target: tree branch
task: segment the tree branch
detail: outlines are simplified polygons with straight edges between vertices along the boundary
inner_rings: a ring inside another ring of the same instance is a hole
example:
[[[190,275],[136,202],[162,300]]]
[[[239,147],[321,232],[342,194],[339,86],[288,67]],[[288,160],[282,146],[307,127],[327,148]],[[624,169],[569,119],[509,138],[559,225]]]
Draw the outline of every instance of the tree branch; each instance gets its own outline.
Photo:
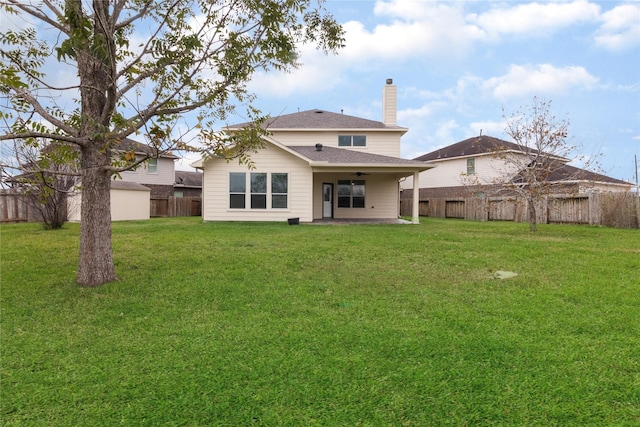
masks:
[[[25,4],[23,0],[6,0],[14,7],[38,19],[43,21],[67,35],[70,36],[70,28],[57,21],[52,19],[45,13],[38,8],[30,4]],[[63,14],[48,0],[44,0],[43,2],[59,19],[63,18]]]

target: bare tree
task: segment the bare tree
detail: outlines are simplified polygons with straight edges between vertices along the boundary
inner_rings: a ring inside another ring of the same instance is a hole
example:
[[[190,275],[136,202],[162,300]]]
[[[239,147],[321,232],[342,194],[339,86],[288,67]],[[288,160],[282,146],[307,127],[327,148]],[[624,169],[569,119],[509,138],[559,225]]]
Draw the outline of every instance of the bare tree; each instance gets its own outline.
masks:
[[[534,97],[530,105],[513,113],[509,116],[503,115],[506,122],[506,133],[515,143],[517,152],[503,147],[496,148],[493,155],[502,160],[508,169],[515,172],[515,176],[503,183],[504,187],[510,189],[526,200],[530,227],[531,231],[537,231],[538,208],[546,197],[563,187],[562,192],[572,191],[566,188],[567,182],[584,181],[586,169],[597,167],[598,156],[588,157],[580,153],[580,146],[569,143],[569,120],[557,117],[552,111],[552,102]],[[568,161],[579,161],[584,169],[567,166]]]
[[[487,196],[495,196],[520,198],[526,202],[527,216],[531,231],[536,231],[540,208],[550,194],[576,192],[579,188],[575,183],[588,183],[590,175],[588,169],[599,169],[599,155],[587,156],[581,153],[581,146],[569,143],[569,120],[556,117],[552,111],[552,102],[534,97],[531,104],[518,110],[510,115],[503,114],[506,124],[506,133],[513,142],[487,137],[478,137],[478,144],[482,145],[482,151],[490,154],[489,164],[493,174],[487,178],[472,174],[463,174],[462,180],[470,190],[483,192]],[[582,169],[567,164],[572,161],[580,162]]]
[[[13,148],[13,169],[19,171],[29,171],[18,175],[7,177],[8,181],[15,187],[20,188],[26,202],[38,215],[42,222],[45,229],[60,229],[68,219],[67,197],[68,193],[74,190],[77,185],[77,174],[72,169],[73,163],[60,154],[64,153],[64,149],[57,147],[46,147],[42,150],[37,147],[26,145],[16,144]],[[41,155],[51,150],[55,150],[50,155],[46,156]]]
[[[36,146],[44,141],[54,141],[67,152],[78,152],[72,171],[81,179],[82,193],[80,249],[77,282],[84,286],[97,286],[116,279],[111,246],[110,181],[113,175],[136,166],[146,159],[137,159],[133,153],[116,154],[120,141],[133,135],[143,134],[158,156],[171,149],[200,149],[204,154],[234,157],[249,162],[250,153],[261,146],[263,114],[252,106],[255,96],[247,91],[247,84],[257,70],[290,70],[300,65],[296,60],[298,44],[313,43],[326,52],[336,52],[343,44],[343,29],[323,8],[320,1],[304,0],[0,0],[3,11],[25,21],[23,28],[12,29],[4,26],[0,36],[0,89],[3,101],[0,118],[6,126],[0,140],[14,140],[24,145]],[[226,120],[240,105],[253,126],[231,137],[213,131],[214,123]],[[48,61],[55,61],[70,71],[64,84],[46,74]],[[193,130],[199,131],[198,144],[191,144],[183,138]],[[32,172],[55,173],[44,168]]]

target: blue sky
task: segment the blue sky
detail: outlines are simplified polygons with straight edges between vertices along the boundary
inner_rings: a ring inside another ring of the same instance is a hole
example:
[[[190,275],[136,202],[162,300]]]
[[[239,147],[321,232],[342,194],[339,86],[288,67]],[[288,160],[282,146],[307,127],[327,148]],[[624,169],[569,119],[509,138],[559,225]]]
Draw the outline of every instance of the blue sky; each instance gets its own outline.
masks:
[[[409,0],[359,1],[330,0],[324,4],[346,29],[346,47],[336,56],[326,56],[305,45],[302,50],[302,68],[290,74],[269,73],[257,75],[250,87],[258,94],[258,106],[273,115],[317,108],[381,121],[382,87],[388,77],[398,86],[398,124],[411,129],[402,140],[402,157],[412,158],[481,133],[505,139],[503,110],[509,115],[521,107],[529,105],[534,96],[552,101],[553,112],[570,123],[570,142],[582,146],[582,153],[588,156],[602,153],[601,163],[605,173],[616,178],[635,180],[634,155],[640,156],[640,2],[582,0],[549,2],[491,1],[431,1]]]
[[[445,1],[408,0],[327,0],[324,5],[346,29],[346,47],[335,56],[327,56],[309,46],[301,46],[301,68],[291,73],[258,73],[249,87],[258,97],[257,106],[272,116],[317,108],[381,121],[382,89],[387,78],[392,78],[398,89],[398,124],[410,129],[402,141],[402,158],[413,158],[481,133],[505,139],[503,109],[507,116],[532,102],[534,96],[551,101],[556,115],[569,121],[570,143],[582,146],[581,152],[589,157],[601,153],[602,170],[610,176],[631,181],[635,179],[634,155],[640,157],[640,1],[600,1],[578,0],[541,1],[491,0]],[[63,67],[52,58],[46,70],[65,85],[74,78],[75,71]],[[0,13],[3,26],[24,26],[26,21]],[[194,157],[187,157],[175,166],[187,170]],[[73,106],[68,96],[59,101],[62,108]],[[221,125],[245,122],[244,116]]]

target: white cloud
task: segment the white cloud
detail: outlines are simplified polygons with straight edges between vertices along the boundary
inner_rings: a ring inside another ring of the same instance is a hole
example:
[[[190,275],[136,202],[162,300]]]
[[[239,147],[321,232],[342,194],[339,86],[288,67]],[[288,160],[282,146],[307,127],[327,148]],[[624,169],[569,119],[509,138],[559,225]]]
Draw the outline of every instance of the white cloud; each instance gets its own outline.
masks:
[[[466,22],[461,4],[449,3],[419,2],[408,0],[395,0],[388,2],[377,2],[373,12],[380,18],[392,21],[389,23],[376,25],[372,30],[368,30],[362,22],[350,21],[344,24],[346,35],[346,46],[344,53],[348,58],[363,60],[400,60],[421,55],[440,57],[461,56],[468,52],[474,40],[485,38],[484,33],[474,25]]]
[[[435,135],[441,141],[453,141],[453,131],[457,130],[459,127],[458,123],[454,119],[450,119],[440,123],[437,127]]]
[[[286,72],[274,70],[257,72],[253,77],[249,85],[249,90],[262,96],[283,98],[295,95],[301,101],[301,106],[308,105],[313,100],[313,108],[327,108],[315,104],[315,100],[321,95],[329,92],[337,86],[344,82],[343,77],[345,70],[349,68],[349,61],[344,58],[343,52],[339,50],[338,55],[330,54],[326,55],[322,52],[317,50],[314,45],[303,45],[300,49],[298,61],[302,64],[299,68]]]
[[[484,82],[483,87],[492,93],[495,98],[502,99],[538,94],[542,95],[560,93],[575,87],[589,88],[597,83],[598,79],[590,74],[584,67],[576,66],[570,66],[558,68],[550,64],[542,64],[537,66],[527,65],[512,65],[506,75],[489,79]]]
[[[585,0],[576,0],[572,2],[552,2],[519,4],[513,7],[502,3],[487,12],[476,14],[469,14],[467,18],[470,22],[474,22],[486,32],[495,35],[522,34],[535,37],[542,36],[547,36],[552,32],[577,23],[597,20],[601,7]]]
[[[481,132],[483,135],[487,135],[499,138],[504,138],[505,125],[504,121],[479,121],[477,122],[473,122],[469,124],[468,131],[469,135],[480,135]]]
[[[193,171],[196,170],[192,167],[190,165],[196,161],[201,159],[202,157],[199,153],[194,153],[180,152],[182,153],[177,153],[179,157],[175,162],[175,169],[183,171]]]
[[[616,7],[606,12],[602,16],[603,23],[595,37],[596,44],[608,50],[619,51],[634,47],[640,44],[640,5],[636,4],[624,4]]]

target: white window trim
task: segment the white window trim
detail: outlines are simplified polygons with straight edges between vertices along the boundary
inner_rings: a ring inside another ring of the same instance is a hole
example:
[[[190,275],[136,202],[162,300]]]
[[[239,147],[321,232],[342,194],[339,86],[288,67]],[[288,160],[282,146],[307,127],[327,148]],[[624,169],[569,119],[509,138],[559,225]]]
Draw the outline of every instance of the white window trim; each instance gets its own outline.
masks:
[[[230,180],[230,173],[245,173],[245,208],[230,208],[230,194],[241,194],[243,193],[231,193],[229,190],[229,185],[227,185],[227,212],[286,212],[290,211],[291,195],[290,189],[291,181],[291,172],[284,172],[281,171],[269,172],[254,171],[250,172],[229,172],[226,177]],[[272,208],[272,196],[273,196],[271,184],[272,184],[272,174],[287,174],[287,193],[275,193],[275,195],[287,195],[287,208]],[[251,193],[251,173],[267,173],[267,193]],[[266,194],[266,208],[251,208],[251,194]]]

